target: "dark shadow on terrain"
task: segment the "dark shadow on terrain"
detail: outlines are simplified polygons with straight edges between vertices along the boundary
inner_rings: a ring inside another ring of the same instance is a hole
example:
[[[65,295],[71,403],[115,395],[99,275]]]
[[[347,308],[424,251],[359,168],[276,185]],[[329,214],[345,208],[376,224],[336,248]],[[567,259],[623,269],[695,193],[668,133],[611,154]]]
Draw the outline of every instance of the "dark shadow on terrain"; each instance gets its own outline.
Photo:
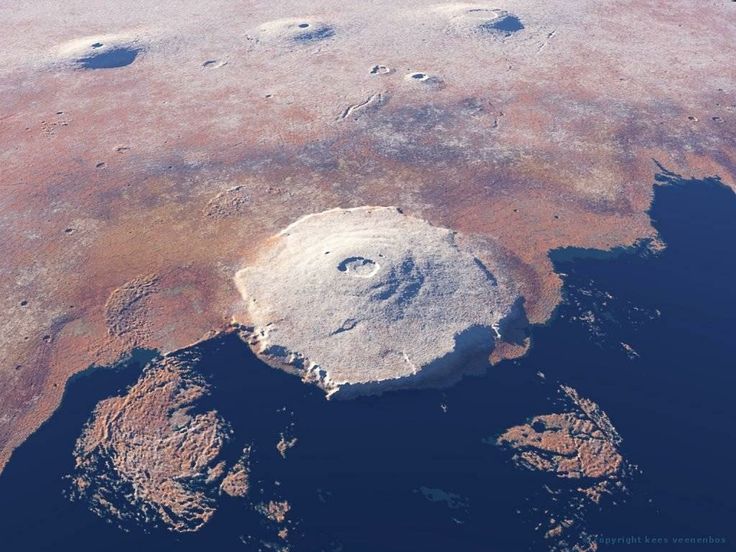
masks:
[[[519,18],[513,15],[505,15],[498,19],[487,22],[481,25],[481,29],[486,31],[499,32],[499,31],[507,35],[507,36],[524,29],[524,26]]]
[[[428,364],[416,374],[403,377],[388,381],[343,385],[333,396],[337,399],[348,399],[356,396],[378,394],[390,391],[409,388],[443,387],[459,380],[464,376],[470,374],[478,374],[488,367],[488,358],[495,346],[494,333],[491,328],[484,326],[473,326],[468,328],[454,337],[455,345],[452,351]]]
[[[508,314],[499,322],[499,333],[502,340],[515,345],[523,345],[529,337],[531,332],[530,324],[525,309],[525,297],[519,297],[513,304]]]
[[[129,65],[135,60],[139,53],[139,49],[128,47],[112,48],[106,51],[92,54],[79,60],[79,64],[86,69],[96,69],[117,68]]]
[[[303,32],[298,35],[295,40],[298,42],[312,42],[321,40],[329,38],[334,36],[335,32],[333,28],[329,26],[320,26],[320,27],[310,31]]]

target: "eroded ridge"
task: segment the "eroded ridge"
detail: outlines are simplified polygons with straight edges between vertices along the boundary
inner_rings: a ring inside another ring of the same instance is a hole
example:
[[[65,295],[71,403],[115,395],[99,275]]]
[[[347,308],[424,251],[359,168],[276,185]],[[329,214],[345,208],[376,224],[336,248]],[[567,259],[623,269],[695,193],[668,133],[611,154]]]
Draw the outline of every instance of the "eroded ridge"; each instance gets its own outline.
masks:
[[[99,403],[75,446],[76,469],[73,478],[73,497],[87,501],[92,511],[121,525],[161,526],[177,532],[196,531],[209,521],[216,509],[216,499],[220,492],[235,496],[246,496],[248,489],[247,451],[231,468],[221,457],[222,450],[230,435],[229,425],[213,410],[194,411],[195,403],[208,394],[208,384],[193,368],[199,358],[193,352],[180,352],[164,358],[148,367],[139,381],[130,388],[126,395],[113,397]]]
[[[504,265],[495,258],[489,245],[481,260],[455,232],[407,215],[395,207],[362,207],[351,209],[334,209],[303,217],[270,239],[255,262],[238,272],[235,279],[244,301],[249,321],[245,337],[253,349],[269,363],[295,373],[335,394],[372,393],[407,385],[438,385],[452,381],[464,373],[484,367],[496,340],[502,339],[507,319],[519,316],[518,295]]]
[[[146,319],[148,312],[147,299],[158,290],[158,275],[150,274],[137,277],[127,282],[112,292],[105,305],[104,312],[109,334],[129,341],[136,345],[146,329]]]

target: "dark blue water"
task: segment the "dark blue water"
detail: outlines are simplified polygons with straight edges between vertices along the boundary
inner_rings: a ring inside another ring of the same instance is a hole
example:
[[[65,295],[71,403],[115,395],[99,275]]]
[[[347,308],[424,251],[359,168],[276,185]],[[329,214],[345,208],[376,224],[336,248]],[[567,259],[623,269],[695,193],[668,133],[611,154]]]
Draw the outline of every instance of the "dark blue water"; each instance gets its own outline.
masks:
[[[624,439],[623,453],[643,469],[644,475],[633,490],[632,516],[615,515],[602,519],[603,534],[614,536],[637,535],[726,537],[729,544],[721,548],[736,549],[736,410],[732,393],[736,385],[736,287],[736,195],[717,179],[686,180],[664,172],[657,179],[666,186],[657,188],[650,216],[668,248],[657,257],[641,254],[620,255],[610,260],[577,258],[564,251],[557,255],[556,269],[565,274],[567,302],[560,310],[560,320],[535,333],[537,350],[544,350],[549,362],[555,366],[555,376],[602,404]],[[602,320],[603,335],[598,338],[570,319],[583,309],[595,311]],[[617,343],[627,343],[641,356],[631,359]],[[688,550],[713,549],[709,544],[682,545]],[[655,514],[641,515],[636,508],[647,511],[649,498]],[[538,354],[528,360],[541,363]],[[669,551],[674,544],[659,547]]]
[[[605,409],[623,437],[622,453],[642,470],[625,480],[630,492],[605,500],[586,514],[586,529],[603,537],[708,537],[729,539],[727,545],[681,545],[687,550],[732,550],[736,539],[734,497],[736,493],[736,428],[732,395],[735,382],[736,274],[736,196],[716,180],[688,181],[664,173],[650,214],[668,248],[656,257],[643,247],[603,257],[584,251],[563,250],[553,254],[556,269],[564,275],[566,299],[551,324],[533,329],[533,350],[522,360],[507,362],[443,391],[408,391],[342,402],[325,400],[322,392],[261,364],[235,336],[218,337],[200,346],[204,359],[200,369],[212,382],[213,394],[201,408],[215,407],[236,430],[229,454],[236,454],[245,443],[254,445],[252,493],[287,498],[292,506],[289,541],[293,550],[507,552],[548,549],[534,526],[545,518],[538,509],[564,510],[542,487],[564,489],[566,483],[544,474],[526,472],[511,464],[508,453],[483,442],[534,415],[559,411],[555,404],[557,384],[567,383]],[[0,532],[5,550],[153,551],[164,550],[259,550],[259,541],[270,538],[262,520],[236,499],[224,500],[212,522],[193,536],[135,529],[125,533],[64,497],[65,475],[73,471],[72,447],[96,401],[121,391],[140,374],[140,365],[133,362],[116,371],[98,371],[70,382],[61,409],[17,451],[0,479]],[[298,442],[283,461],[274,446],[280,432],[291,425]],[[603,545],[601,549],[674,549],[669,545]]]

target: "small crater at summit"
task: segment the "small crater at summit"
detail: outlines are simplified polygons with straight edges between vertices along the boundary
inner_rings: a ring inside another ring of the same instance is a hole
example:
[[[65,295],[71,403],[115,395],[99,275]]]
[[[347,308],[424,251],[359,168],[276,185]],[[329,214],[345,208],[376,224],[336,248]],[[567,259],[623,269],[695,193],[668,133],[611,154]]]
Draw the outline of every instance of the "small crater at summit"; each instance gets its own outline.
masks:
[[[376,263],[373,260],[361,257],[348,257],[338,264],[338,270],[353,276],[360,277],[369,277],[374,275],[381,267]]]
[[[406,215],[395,207],[366,206],[349,209],[336,208],[302,217],[268,240],[260,255],[234,276],[246,308],[250,327],[240,335],[262,359],[274,366],[299,375],[305,382],[314,383],[332,395],[346,397],[415,385],[442,386],[458,379],[462,374],[483,370],[497,338],[506,334],[496,331],[507,317],[521,317],[515,306],[519,296],[511,275],[501,257],[496,257],[489,243],[467,243],[451,229],[432,226],[427,221]],[[474,255],[475,250],[483,254],[483,261]]]
[[[58,49],[57,54],[61,62],[84,69],[107,69],[124,67],[132,64],[143,50],[143,45],[135,36],[126,34],[103,35],[85,37],[73,40],[63,44]]]
[[[443,84],[441,79],[436,76],[423,71],[412,71],[405,75],[405,80],[410,82],[419,84],[428,88],[439,88]]]

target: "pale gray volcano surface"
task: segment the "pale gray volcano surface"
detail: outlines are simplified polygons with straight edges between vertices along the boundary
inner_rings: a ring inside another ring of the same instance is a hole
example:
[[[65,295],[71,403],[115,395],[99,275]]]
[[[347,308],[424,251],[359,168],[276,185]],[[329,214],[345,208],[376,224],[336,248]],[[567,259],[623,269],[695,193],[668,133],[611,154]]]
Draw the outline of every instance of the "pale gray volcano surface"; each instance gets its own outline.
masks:
[[[387,388],[421,384],[443,384],[486,364],[503,320],[511,314],[517,296],[505,279],[502,268],[485,254],[483,262],[465,246],[457,233],[403,213],[395,207],[362,207],[351,209],[334,209],[303,217],[274,236],[264,248],[256,262],[237,272],[236,281],[254,329],[248,334],[251,345],[267,362],[296,373],[333,393],[347,394],[379,392]]]

